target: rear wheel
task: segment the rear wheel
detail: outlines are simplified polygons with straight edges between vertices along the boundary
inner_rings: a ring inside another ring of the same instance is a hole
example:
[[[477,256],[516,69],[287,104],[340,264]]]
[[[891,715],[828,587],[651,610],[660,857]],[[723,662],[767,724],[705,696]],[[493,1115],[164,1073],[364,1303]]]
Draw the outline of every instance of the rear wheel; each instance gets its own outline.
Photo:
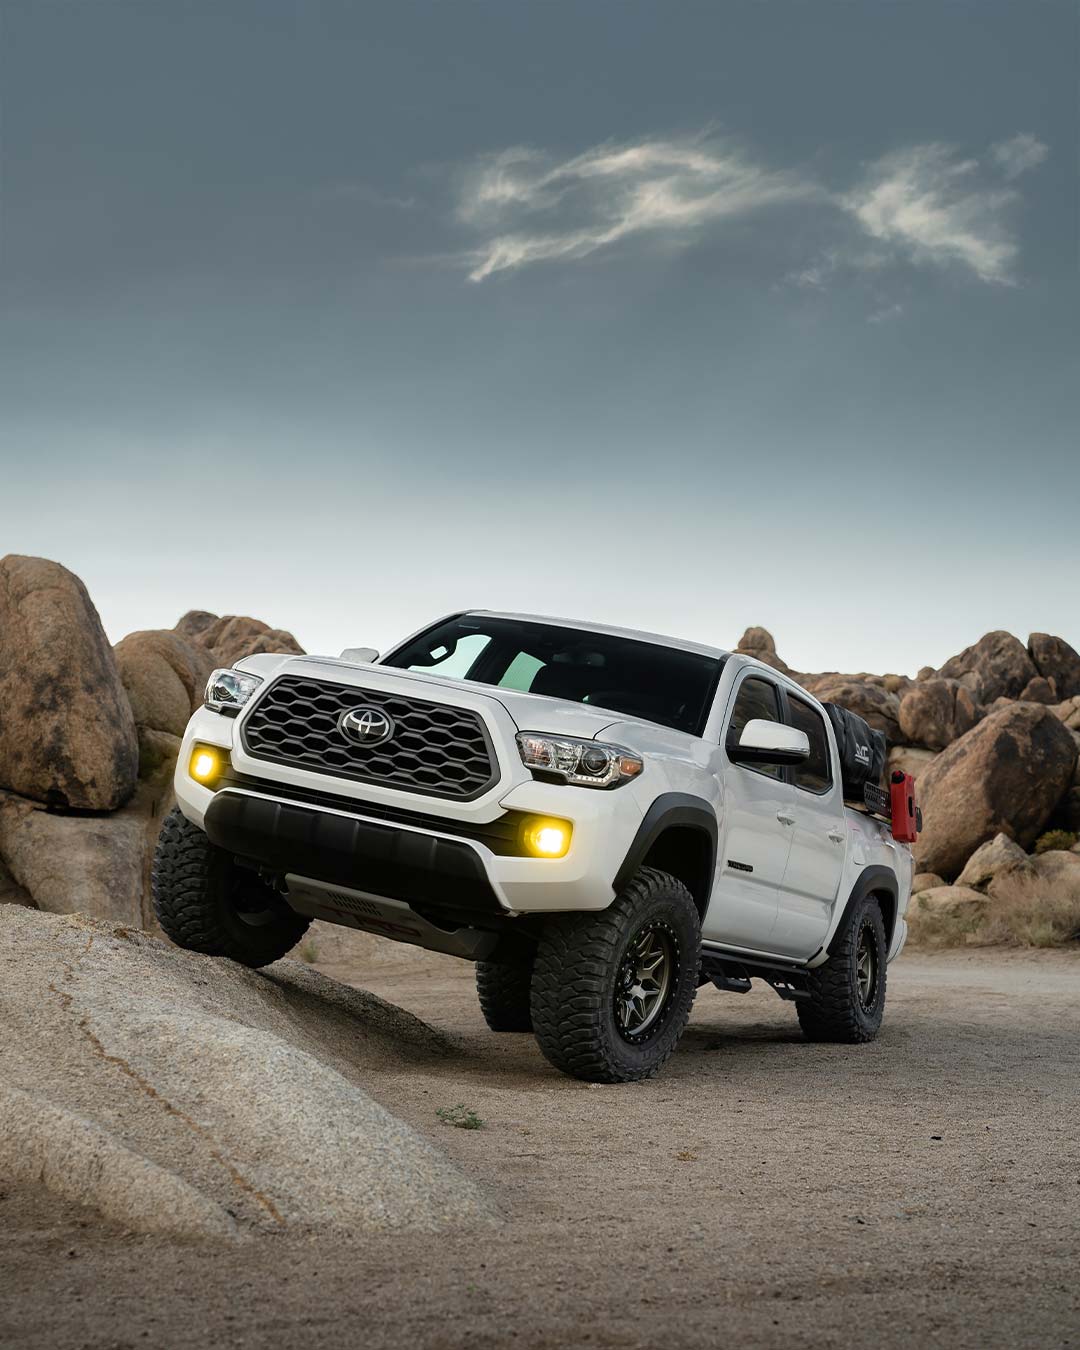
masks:
[[[644,867],[605,912],[557,916],[548,922],[538,948],[532,984],[532,1019],[539,1046],[550,1062],[568,1075],[594,1082],[629,1082],[653,1076],[672,1053],[686,1025],[696,993],[700,960],[700,920],[694,901],[684,885],[669,874]]]
[[[880,903],[872,894],[859,902],[825,964],[808,972],[810,997],[798,1000],[796,1006],[803,1032],[809,1040],[842,1043],[864,1043],[874,1039],[882,1024],[886,991],[886,938]]]
[[[532,964],[510,965],[479,961],[476,964],[476,983],[481,1010],[488,1026],[492,1032],[531,1032],[533,1028],[530,1006],[530,992]]]
[[[155,914],[165,934],[179,947],[210,955],[227,957],[250,967],[260,967],[282,958],[302,937],[311,920],[294,913],[277,893],[254,872],[237,865],[229,854],[213,845],[203,831],[186,820],[177,807],[173,809],[163,822],[152,866],[152,891]]]

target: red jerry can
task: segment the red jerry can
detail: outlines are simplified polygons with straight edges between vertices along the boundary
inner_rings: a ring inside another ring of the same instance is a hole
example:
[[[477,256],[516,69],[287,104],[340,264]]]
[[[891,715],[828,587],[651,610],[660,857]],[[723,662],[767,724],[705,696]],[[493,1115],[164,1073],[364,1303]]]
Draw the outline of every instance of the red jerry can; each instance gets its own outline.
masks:
[[[891,809],[893,837],[899,842],[914,843],[917,837],[918,817],[915,795],[915,781],[911,774],[896,770],[891,774]]]

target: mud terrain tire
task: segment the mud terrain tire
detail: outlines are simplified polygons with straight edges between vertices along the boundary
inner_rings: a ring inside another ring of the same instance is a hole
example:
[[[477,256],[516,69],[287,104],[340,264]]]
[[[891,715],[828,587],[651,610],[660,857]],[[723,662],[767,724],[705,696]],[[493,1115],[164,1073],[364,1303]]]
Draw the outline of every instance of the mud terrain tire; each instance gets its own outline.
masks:
[[[810,1041],[854,1044],[869,1042],[875,1038],[882,1023],[886,992],[886,938],[880,903],[871,894],[857,904],[825,964],[808,972],[810,997],[798,1000],[796,1004],[800,1024],[805,1035]]]
[[[186,820],[178,808],[173,808],[163,823],[153,861],[151,878],[154,911],[164,932],[179,947],[213,956],[227,957],[249,967],[261,967],[281,958],[301,939],[311,920],[292,912],[281,897],[250,870],[237,866],[228,853],[212,845],[204,832]]]
[[[494,1032],[522,1033],[533,1031],[530,1003],[532,964],[512,965],[478,961],[476,965],[476,983],[481,1010],[489,1029]]]
[[[700,919],[692,896],[681,882],[661,870],[642,868],[608,909],[601,912],[553,916],[545,926],[535,961],[531,999],[533,1027],[542,1052],[555,1067],[574,1078],[601,1083],[631,1082],[653,1076],[675,1049],[688,1020],[697,989],[700,960]]]

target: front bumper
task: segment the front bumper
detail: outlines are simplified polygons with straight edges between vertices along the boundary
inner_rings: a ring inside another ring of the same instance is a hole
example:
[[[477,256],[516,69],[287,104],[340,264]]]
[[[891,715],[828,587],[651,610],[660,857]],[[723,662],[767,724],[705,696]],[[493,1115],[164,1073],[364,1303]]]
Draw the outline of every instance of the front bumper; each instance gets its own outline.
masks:
[[[412,796],[404,806],[400,795],[318,774],[275,773],[269,778],[266,764],[248,762],[233,742],[235,722],[203,708],[191,720],[179,756],[174,786],[181,811],[219,846],[283,876],[290,874],[482,922],[484,916],[605,909],[614,899],[613,882],[644,814],[631,785],[610,792],[518,779],[507,782],[481,812],[472,804],[455,812],[447,803]],[[513,848],[514,820],[527,814],[559,817],[574,825],[570,848],[563,858],[537,858]],[[232,771],[217,791],[197,783],[187,772],[194,743],[212,744],[228,752]]]

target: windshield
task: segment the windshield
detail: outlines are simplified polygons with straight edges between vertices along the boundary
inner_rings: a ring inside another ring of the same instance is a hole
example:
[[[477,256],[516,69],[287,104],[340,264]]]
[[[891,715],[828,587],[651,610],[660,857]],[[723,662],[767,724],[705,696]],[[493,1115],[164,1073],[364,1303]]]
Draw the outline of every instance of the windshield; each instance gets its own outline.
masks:
[[[568,700],[646,719],[691,734],[701,734],[720,675],[723,660],[637,640],[534,622],[465,614],[446,621],[390,653],[380,664]]]

